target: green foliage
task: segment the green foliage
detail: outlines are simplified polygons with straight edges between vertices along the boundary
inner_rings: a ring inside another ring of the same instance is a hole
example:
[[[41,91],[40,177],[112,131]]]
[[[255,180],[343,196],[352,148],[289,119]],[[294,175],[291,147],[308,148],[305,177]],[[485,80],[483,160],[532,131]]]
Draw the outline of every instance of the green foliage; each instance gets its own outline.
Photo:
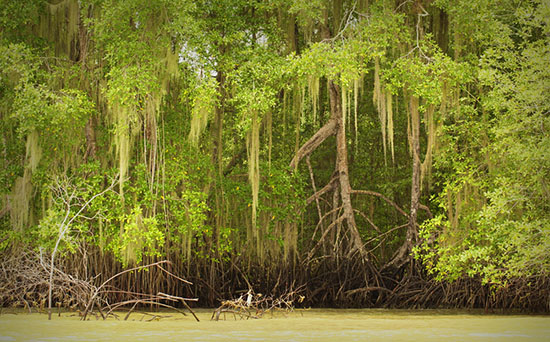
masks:
[[[116,256],[122,263],[124,267],[133,264],[140,264],[144,255],[149,256],[161,256],[159,249],[164,241],[164,234],[160,229],[156,218],[152,217],[143,217],[142,211],[139,207],[135,207],[130,214],[125,216],[124,225],[124,229],[121,235],[114,237],[111,241],[110,247]]]
[[[36,21],[43,4],[41,0],[32,0],[20,1],[2,0],[0,3],[0,30],[4,39],[7,38],[17,41],[26,38],[30,33],[29,27]]]
[[[259,211],[260,215],[264,213],[271,216],[270,224],[274,224],[277,222],[297,223],[301,220],[299,213],[303,212],[306,193],[304,187],[302,175],[289,173],[286,167],[282,166],[272,166],[260,191],[260,200]],[[262,169],[268,169],[266,164]]]
[[[187,153],[177,154],[173,151],[168,155],[167,164],[167,171],[171,175],[164,185],[163,194],[161,198],[163,204],[167,209],[167,215],[165,218],[165,223],[170,225],[172,242],[177,245],[184,242],[184,239],[190,236],[199,235],[203,233],[211,233],[211,229],[206,225],[207,214],[209,210],[207,202],[207,196],[200,187],[206,183],[205,177],[208,171],[208,161],[201,158],[194,160],[191,158],[193,151],[191,148]]]
[[[280,260],[298,245],[296,252],[305,253],[319,219],[316,204],[305,207],[305,199],[312,194],[309,173],[286,169],[296,152],[331,117],[328,80],[341,87],[348,145],[349,173],[352,188],[379,191],[405,210],[409,207],[412,163],[409,148],[410,124],[407,111],[410,95],[420,99],[420,139],[423,168],[433,160],[434,172],[423,198],[437,217],[422,223],[423,244],[415,251],[437,278],[451,280],[466,276],[481,278],[484,282],[502,284],[514,277],[549,274],[550,173],[548,33],[550,8],[547,1],[438,1],[429,2],[359,1],[137,0],[65,0],[80,12],[80,21],[68,29],[69,13],[54,12],[47,1],[0,1],[0,197],[0,249],[7,249],[11,242],[52,250],[65,212],[61,195],[51,190],[54,179],[66,179],[80,205],[107,187],[110,179],[123,175],[120,187],[95,199],[63,238],[60,250],[70,252],[82,245],[111,253],[125,266],[151,258],[174,255],[189,262],[196,258],[224,263],[240,255],[253,261]],[[380,236],[402,223],[403,218],[378,200],[353,195],[353,206],[366,216],[356,216],[360,236],[378,243],[381,263],[402,244],[402,231]],[[310,156],[317,191],[334,178],[335,138],[329,136]],[[396,149],[392,164],[385,162],[386,135]],[[329,193],[318,204],[323,214],[333,209]],[[380,103],[393,109],[382,116]],[[17,232],[15,222],[25,222],[25,229]],[[67,212],[75,216],[78,204]]]
[[[21,136],[25,136],[35,131],[40,131],[47,134],[46,138],[51,139],[56,142],[62,137],[66,139],[69,143],[71,138],[75,139],[74,134],[79,128],[83,128],[88,118],[94,112],[94,107],[85,94],[78,90],[72,89],[63,90],[59,92],[52,92],[42,85],[34,86],[30,85],[23,88],[18,94],[15,100],[13,118],[18,121],[18,132]]]
[[[499,39],[486,38],[483,45],[487,47],[478,66],[478,80],[485,89],[480,95],[482,115],[473,107],[463,108],[447,132],[447,146],[436,165],[446,173],[439,174],[444,186],[439,199],[440,205],[448,211],[424,226],[424,237],[437,236],[435,248],[424,244],[424,257],[432,271],[436,272],[441,279],[455,279],[464,275],[480,277],[485,283],[503,284],[516,277],[548,275],[550,260],[548,252],[550,221],[548,201],[549,195],[547,181],[550,175],[550,137],[546,128],[549,124],[547,93],[550,89],[550,74],[545,66],[550,56],[547,41],[539,32],[549,30],[546,15],[550,9],[546,2],[525,3],[514,9],[504,6],[508,11],[504,17],[513,19],[507,22],[497,20],[496,27],[507,29],[498,31]],[[463,191],[468,185],[479,193]],[[508,39],[508,44],[500,44],[503,39]],[[483,119],[475,124],[475,116]]]
[[[50,209],[41,219],[35,233],[36,234],[36,238],[35,242],[40,249],[44,249],[50,252],[54,250],[56,242],[59,236],[59,232],[60,226],[63,221],[65,212],[53,209]],[[64,235],[58,248],[58,252],[61,254],[68,253],[74,253],[79,243],[76,232],[79,228],[71,230],[71,234]]]

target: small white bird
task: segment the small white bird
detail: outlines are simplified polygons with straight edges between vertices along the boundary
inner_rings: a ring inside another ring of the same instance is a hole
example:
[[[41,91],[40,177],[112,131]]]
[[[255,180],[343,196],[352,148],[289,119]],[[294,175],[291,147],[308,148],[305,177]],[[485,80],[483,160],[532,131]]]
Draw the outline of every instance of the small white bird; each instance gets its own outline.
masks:
[[[247,295],[247,299],[246,302],[248,307],[251,306],[252,296],[251,290],[250,288]]]

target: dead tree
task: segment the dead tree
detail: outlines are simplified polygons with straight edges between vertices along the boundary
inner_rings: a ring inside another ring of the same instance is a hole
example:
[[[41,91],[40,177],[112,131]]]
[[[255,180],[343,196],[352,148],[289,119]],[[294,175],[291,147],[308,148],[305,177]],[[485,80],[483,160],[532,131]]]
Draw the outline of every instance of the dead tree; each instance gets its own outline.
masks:
[[[168,260],[164,260],[145,265],[132,268],[122,271],[112,276],[96,287],[94,286],[88,297],[89,298],[82,315],[82,320],[86,320],[95,305],[104,320],[110,315],[113,315],[115,310],[127,305],[132,305],[124,319],[126,320],[138,305],[152,305],[166,307],[177,311],[185,315],[185,313],[174,306],[162,302],[167,301],[178,303],[179,301],[194,317],[197,322],[199,319],[187,303],[188,301],[195,302],[199,300],[195,298],[184,298],[167,294],[162,292],[155,294],[135,293],[118,289],[110,289],[109,284],[115,279],[127,273],[142,270],[149,268],[156,267],[169,276],[191,286],[192,283],[175,275],[161,266],[165,264],[170,264]],[[106,299],[100,300],[103,295],[107,295],[112,292],[117,292],[129,296],[129,299],[120,301],[115,303],[109,303]],[[106,304],[107,311],[104,315],[101,302]]]
[[[61,242],[66,238],[70,231],[72,225],[75,220],[85,218],[83,213],[95,199],[112,190],[114,186],[118,183],[118,179],[113,179],[110,185],[102,191],[94,195],[85,202],[81,197],[80,189],[72,184],[70,180],[66,178],[62,180],[58,178],[55,182],[51,189],[55,196],[57,201],[61,203],[64,211],[62,220],[57,225],[57,238],[53,249],[51,253],[50,260],[48,299],[48,319],[51,320],[52,296],[52,289],[55,259],[57,253]]]

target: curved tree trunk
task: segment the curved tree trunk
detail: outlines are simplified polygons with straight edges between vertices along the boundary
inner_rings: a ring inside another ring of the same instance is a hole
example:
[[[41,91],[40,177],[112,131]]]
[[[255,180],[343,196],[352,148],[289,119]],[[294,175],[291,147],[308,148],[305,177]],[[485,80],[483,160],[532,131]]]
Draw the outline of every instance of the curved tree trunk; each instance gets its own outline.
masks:
[[[328,87],[331,115],[329,121],[323,126],[303,145],[298,150],[290,164],[291,168],[296,169],[300,160],[312,153],[327,138],[335,133],[336,137],[336,182],[332,181],[320,191],[328,189],[339,190],[341,205],[334,203],[335,208],[341,207],[343,212],[341,215],[335,217],[329,227],[339,226],[345,222],[350,240],[348,255],[358,252],[363,258],[367,259],[367,253],[365,249],[355,221],[354,211],[351,200],[351,195],[352,191],[349,180],[348,159],[347,146],[342,104],[342,91],[340,86],[332,80],[328,80]],[[328,14],[325,10],[324,17],[325,24],[321,26],[322,35],[325,41],[330,41],[331,37],[331,32],[329,26]],[[327,236],[328,231],[325,231],[319,243]],[[313,195],[317,198],[319,193]],[[339,239],[337,235],[335,239]]]
[[[337,123],[336,128],[337,153],[336,166],[340,188],[340,196],[342,201],[343,215],[348,227],[351,239],[352,248],[350,249],[350,253],[357,252],[366,257],[366,253],[355,221],[354,211],[351,201],[351,188],[349,180],[348,161],[346,137],[345,126],[343,120],[343,115],[341,99],[341,90],[339,86],[332,81],[329,81],[329,88],[331,111],[331,119]]]
[[[341,200],[341,206],[344,213],[333,222],[345,222],[349,233],[351,245],[349,251],[349,255],[358,251],[361,256],[366,258],[367,254],[363,245],[355,220],[354,211],[351,200],[351,195],[352,191],[349,180],[348,159],[345,127],[343,121],[343,113],[341,99],[341,88],[335,83],[329,80],[329,93],[330,99],[331,117],[328,122],[315,133],[298,151],[290,163],[290,167],[294,169],[298,167],[300,160],[312,153],[327,138],[335,133],[336,137],[336,174],[337,182],[332,181],[320,191],[323,192],[332,189],[339,189],[339,193]],[[316,198],[320,194],[314,194]]]

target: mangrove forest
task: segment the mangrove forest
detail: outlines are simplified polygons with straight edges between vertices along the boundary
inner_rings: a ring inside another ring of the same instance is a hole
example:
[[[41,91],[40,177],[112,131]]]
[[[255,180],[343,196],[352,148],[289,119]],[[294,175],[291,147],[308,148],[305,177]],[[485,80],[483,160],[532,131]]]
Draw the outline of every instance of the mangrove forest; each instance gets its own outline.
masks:
[[[219,307],[212,317],[255,303],[265,308],[322,307],[355,308],[469,308],[550,312],[550,0],[0,0],[0,306],[54,311],[61,308],[103,316],[117,308],[168,307],[190,313],[194,307]]]

